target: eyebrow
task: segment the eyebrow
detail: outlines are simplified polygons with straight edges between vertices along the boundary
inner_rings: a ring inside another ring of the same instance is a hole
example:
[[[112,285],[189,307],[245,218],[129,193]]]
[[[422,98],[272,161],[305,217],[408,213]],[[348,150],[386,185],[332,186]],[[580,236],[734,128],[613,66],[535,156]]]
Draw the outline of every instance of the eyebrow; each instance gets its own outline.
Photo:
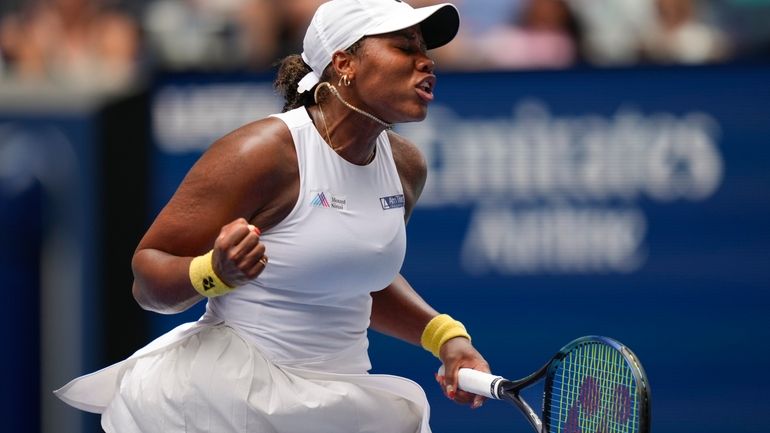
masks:
[[[416,32],[412,31],[410,31],[407,29],[404,29],[393,32],[394,35],[407,37],[413,40],[416,36]]]
[[[392,33],[393,37],[399,37],[407,39],[410,42],[418,40],[417,32],[405,30],[396,31]],[[419,43],[422,48],[426,48],[426,44],[424,39],[419,39]]]
[[[405,29],[406,30],[402,30],[394,32],[393,31],[393,35],[397,37],[402,37],[407,39],[411,41],[417,39],[417,37],[416,32],[412,31],[411,32]]]

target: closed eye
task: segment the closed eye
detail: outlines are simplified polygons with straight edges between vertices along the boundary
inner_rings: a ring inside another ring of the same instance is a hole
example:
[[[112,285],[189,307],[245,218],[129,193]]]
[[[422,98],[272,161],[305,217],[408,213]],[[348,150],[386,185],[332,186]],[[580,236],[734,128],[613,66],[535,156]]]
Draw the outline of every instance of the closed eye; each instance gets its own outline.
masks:
[[[395,35],[400,41],[398,45],[399,49],[405,52],[411,53],[418,52],[427,53],[427,46],[422,38],[418,38],[416,34],[412,32],[396,32]]]

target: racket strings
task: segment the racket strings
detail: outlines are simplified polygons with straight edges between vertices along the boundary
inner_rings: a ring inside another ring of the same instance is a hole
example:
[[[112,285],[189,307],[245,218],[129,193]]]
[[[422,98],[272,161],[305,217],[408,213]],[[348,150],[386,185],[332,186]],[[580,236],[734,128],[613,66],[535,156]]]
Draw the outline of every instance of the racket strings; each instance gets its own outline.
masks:
[[[549,416],[548,424],[551,432],[568,433],[587,432],[622,433],[638,431],[638,406],[635,379],[623,356],[615,349],[599,343],[583,344],[569,352],[560,363],[547,394],[550,393],[549,404],[544,410]]]

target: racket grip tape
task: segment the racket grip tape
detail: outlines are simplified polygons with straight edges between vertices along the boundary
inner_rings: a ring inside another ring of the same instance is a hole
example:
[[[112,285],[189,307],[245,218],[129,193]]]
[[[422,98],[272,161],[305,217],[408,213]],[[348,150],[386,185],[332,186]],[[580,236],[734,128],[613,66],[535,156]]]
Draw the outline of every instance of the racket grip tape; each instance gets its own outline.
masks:
[[[502,377],[479,371],[467,368],[460,368],[458,375],[458,385],[460,389],[475,394],[495,399],[499,399],[499,386],[503,379]]]
[[[504,379],[503,377],[468,368],[460,368],[458,374],[458,385],[461,390],[493,399],[500,399],[499,388]],[[442,365],[437,373],[444,376],[444,366]]]

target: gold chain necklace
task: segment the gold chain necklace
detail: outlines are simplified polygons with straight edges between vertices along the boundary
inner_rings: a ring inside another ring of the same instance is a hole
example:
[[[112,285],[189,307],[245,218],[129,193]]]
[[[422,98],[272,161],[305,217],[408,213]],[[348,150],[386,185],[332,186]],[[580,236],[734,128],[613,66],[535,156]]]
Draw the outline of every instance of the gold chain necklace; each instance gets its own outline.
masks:
[[[378,123],[387,129],[392,129],[392,125],[367,112],[352,105],[342,98],[338,91],[334,86],[327,82],[322,82],[317,86],[314,97],[316,96],[319,89],[324,86],[328,87],[331,93],[335,95],[335,97],[347,107],[352,110]],[[316,100],[317,103],[317,97]]]
[[[370,118],[389,129],[393,126],[368,113],[353,106],[341,98],[336,88],[327,82],[323,82],[317,86],[314,94],[314,98],[317,103],[326,134],[327,141],[330,147],[336,152],[336,149],[332,142],[330,135],[329,130],[321,104],[318,101],[317,97],[319,89],[325,84],[335,96],[345,105],[349,108],[361,114]],[[373,150],[370,156],[362,165],[367,165],[374,159],[376,152]]]

